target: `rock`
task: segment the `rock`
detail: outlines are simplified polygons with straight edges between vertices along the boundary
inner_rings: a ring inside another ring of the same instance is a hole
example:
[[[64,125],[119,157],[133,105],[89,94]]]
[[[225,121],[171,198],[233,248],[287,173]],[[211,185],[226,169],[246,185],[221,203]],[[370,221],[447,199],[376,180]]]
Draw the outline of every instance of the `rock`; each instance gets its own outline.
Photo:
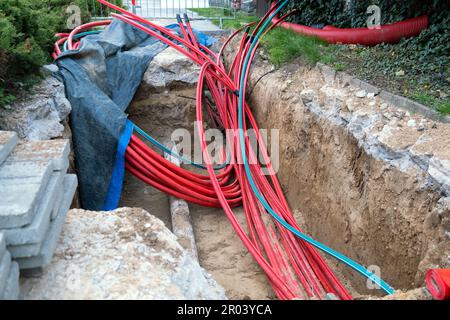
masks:
[[[367,94],[366,90],[360,90],[356,92],[355,95],[356,97],[360,98],[364,98],[368,95]]]
[[[344,101],[346,100],[347,96],[346,92],[343,89],[330,87],[331,86],[325,85],[327,86],[323,86],[320,90],[323,94],[324,93],[327,98],[335,100]]]
[[[438,157],[435,156],[430,159],[428,173],[438,182],[444,185],[448,188],[450,187],[450,161],[442,159]]]
[[[408,127],[415,127],[416,125],[416,121],[413,119],[412,119],[408,121],[407,124]]]
[[[367,98],[372,99],[374,99],[376,95],[374,92],[371,92],[367,94]]]
[[[226,299],[223,288],[219,286],[181,246],[174,235],[164,225],[162,221],[142,209],[122,208],[112,212],[92,212],[80,210],[70,210],[53,261],[40,278],[23,280],[22,286],[25,299]]]
[[[394,117],[400,120],[403,120],[405,116],[405,112],[403,111],[395,111],[393,114]]]
[[[310,89],[306,89],[302,91],[301,90],[300,96],[304,103],[310,102],[314,100],[316,96],[316,92],[314,90]]]
[[[198,82],[199,67],[195,64],[187,57],[183,55],[174,49],[169,47],[155,57],[150,64],[144,75],[142,84],[150,89],[162,92],[168,88],[172,88],[179,85],[194,85]]]
[[[41,72],[46,76],[51,76],[53,74],[57,73],[59,69],[55,64],[48,64],[50,65],[45,65],[41,67]]]
[[[426,288],[422,287],[424,288],[419,288],[406,291],[398,290],[396,290],[393,294],[384,296],[385,297],[370,299],[371,300],[432,300],[432,297]]]
[[[21,139],[32,140],[48,140],[62,136],[64,129],[62,122],[66,120],[71,111],[71,105],[65,96],[64,85],[60,81],[53,77],[49,76],[40,83],[31,89],[32,94],[14,103],[7,108],[0,109],[0,130],[15,131]]]

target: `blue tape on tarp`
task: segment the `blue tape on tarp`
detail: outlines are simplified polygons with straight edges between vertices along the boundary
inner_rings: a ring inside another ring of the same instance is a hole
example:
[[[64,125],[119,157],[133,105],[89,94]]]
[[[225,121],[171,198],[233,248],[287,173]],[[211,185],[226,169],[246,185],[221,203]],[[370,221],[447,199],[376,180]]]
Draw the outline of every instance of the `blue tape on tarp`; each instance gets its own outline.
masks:
[[[200,32],[194,28],[192,29],[198,42],[203,45],[207,47],[211,46],[218,41],[217,39],[212,36]],[[166,26],[166,28],[171,29],[179,33],[181,32],[181,30],[178,24],[171,24]]]
[[[103,206],[103,210],[106,211],[115,210],[118,206],[120,200],[122,189],[125,170],[125,154],[133,132],[133,125],[131,121],[127,120],[125,128],[119,141],[115,159],[113,171],[106,198]]]

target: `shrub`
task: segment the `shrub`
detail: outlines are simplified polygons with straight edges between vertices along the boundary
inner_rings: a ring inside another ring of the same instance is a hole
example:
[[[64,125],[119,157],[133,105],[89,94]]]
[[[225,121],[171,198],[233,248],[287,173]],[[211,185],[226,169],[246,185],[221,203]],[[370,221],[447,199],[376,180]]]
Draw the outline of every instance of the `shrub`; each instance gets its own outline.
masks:
[[[308,25],[321,24],[327,24],[339,27],[348,27],[353,28],[366,26],[367,15],[366,10],[371,5],[378,5],[381,10],[381,23],[384,24],[395,22],[425,14],[444,11],[448,9],[448,0],[409,0],[405,1],[391,0],[352,0],[348,1],[340,0],[292,0],[287,4],[286,11],[295,8],[299,10],[298,14],[291,18],[292,22]]]
[[[11,102],[13,96],[17,94],[18,88],[23,88],[23,83],[27,84],[31,83],[30,79],[35,79],[40,67],[44,64],[50,62],[50,55],[53,48],[54,34],[65,30],[68,15],[65,11],[68,5],[73,4],[78,5],[81,9],[82,21],[87,22],[91,15],[100,15],[102,11],[99,4],[93,1],[81,0],[1,0],[0,5],[0,107]],[[113,0],[115,4],[123,2],[120,0]]]

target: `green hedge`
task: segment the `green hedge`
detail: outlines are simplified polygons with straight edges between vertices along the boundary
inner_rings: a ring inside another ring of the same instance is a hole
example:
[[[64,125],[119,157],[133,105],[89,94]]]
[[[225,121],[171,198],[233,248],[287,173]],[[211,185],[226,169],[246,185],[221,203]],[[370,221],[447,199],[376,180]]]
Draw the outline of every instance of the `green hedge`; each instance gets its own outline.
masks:
[[[443,20],[440,14],[446,11],[448,15],[449,4],[449,0],[409,0],[405,1],[393,0],[350,0],[348,4],[346,0],[291,0],[288,5],[286,10],[297,8],[299,11],[290,21],[307,25],[322,24],[326,24],[333,25],[337,27],[365,27],[368,16],[366,12],[367,8],[371,5],[378,5],[381,10],[381,23],[386,24],[430,13],[439,20]],[[432,21],[434,23],[441,21]],[[436,17],[435,13],[439,13]]]
[[[34,82],[40,66],[51,61],[51,54],[55,40],[54,33],[65,31],[68,15],[65,11],[68,5],[74,4],[80,6],[83,22],[87,22],[91,14],[100,15],[100,6],[96,2],[84,0],[0,0],[0,106],[11,102],[16,94],[25,86]],[[122,3],[122,0],[114,0],[115,3]],[[94,11],[93,3],[97,4]]]

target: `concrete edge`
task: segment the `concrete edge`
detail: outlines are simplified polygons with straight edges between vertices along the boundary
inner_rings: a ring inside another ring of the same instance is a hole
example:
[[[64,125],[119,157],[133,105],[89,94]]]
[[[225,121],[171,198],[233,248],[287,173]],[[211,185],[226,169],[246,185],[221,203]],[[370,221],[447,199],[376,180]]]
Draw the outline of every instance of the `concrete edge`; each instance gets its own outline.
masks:
[[[450,123],[450,116],[446,116],[441,114],[432,108],[424,105],[402,96],[394,94],[388,91],[379,88],[367,82],[344,72],[338,71],[331,67],[322,63],[317,63],[316,65],[322,72],[330,77],[334,78],[338,77],[342,79],[349,79],[349,83],[353,86],[357,87],[370,93],[374,93],[380,97],[385,102],[406,110],[412,113],[417,113],[431,120],[444,123]]]
[[[8,140],[6,144],[2,146],[2,149],[0,153],[0,165],[4,162],[5,162],[8,157],[10,154],[14,149],[17,144],[18,144],[19,140],[18,136],[16,132],[12,132],[12,137]]]

